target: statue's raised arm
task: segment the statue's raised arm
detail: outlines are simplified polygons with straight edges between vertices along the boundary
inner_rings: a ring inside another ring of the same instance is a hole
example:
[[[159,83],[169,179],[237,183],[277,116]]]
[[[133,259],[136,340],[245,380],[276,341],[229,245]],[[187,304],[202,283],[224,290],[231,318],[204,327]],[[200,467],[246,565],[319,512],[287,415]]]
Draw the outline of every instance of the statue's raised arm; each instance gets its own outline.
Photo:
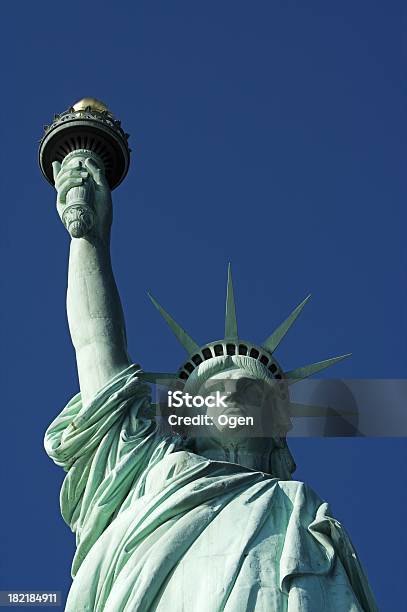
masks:
[[[76,155],[61,164],[55,160],[53,164],[54,178],[57,191],[57,208],[60,216],[71,235],[76,233],[79,223],[86,223],[83,213],[67,201],[67,193],[81,186],[87,186],[93,197],[93,217],[91,227],[86,235],[80,238],[72,237],[70,247],[67,300],[67,311],[70,333],[75,350],[82,400],[85,405],[103,385],[130,363],[127,350],[125,325],[121,303],[112,269],[110,251],[110,236],[112,220],[112,205],[110,189],[105,176],[103,166],[99,167],[94,159],[89,157],[82,161]]]

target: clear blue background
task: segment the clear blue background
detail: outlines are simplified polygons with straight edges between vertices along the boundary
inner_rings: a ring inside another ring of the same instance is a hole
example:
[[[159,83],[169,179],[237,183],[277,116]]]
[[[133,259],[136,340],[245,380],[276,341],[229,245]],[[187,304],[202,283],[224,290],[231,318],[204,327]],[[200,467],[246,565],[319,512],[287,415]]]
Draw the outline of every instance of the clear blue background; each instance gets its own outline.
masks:
[[[126,315],[131,355],[147,369],[176,370],[184,354],[144,294],[150,288],[199,343],[222,337],[227,260],[232,260],[241,336],[260,342],[310,290],[314,298],[279,351],[278,357],[286,369],[352,350],[354,356],[331,371],[328,376],[364,378],[403,378],[406,374],[406,187],[403,158],[406,135],[406,15],[402,2],[258,1],[254,2],[187,2],[11,3],[2,9],[1,37],[2,127],[1,233],[2,337],[1,467],[2,472],[0,589],[68,590],[75,539],[60,517],[58,496],[63,474],[46,456],[42,446],[43,431],[78,388],[65,311],[68,237],[57,216],[53,189],[40,177],[36,156],[43,125],[82,96],[91,95],[106,101],[131,135],[133,155],[129,176],[114,195],[113,261]],[[406,541],[405,519],[407,440],[321,439],[291,441],[298,466],[296,477],[312,485],[347,528],[360,555],[382,611],[396,612],[405,609]]]

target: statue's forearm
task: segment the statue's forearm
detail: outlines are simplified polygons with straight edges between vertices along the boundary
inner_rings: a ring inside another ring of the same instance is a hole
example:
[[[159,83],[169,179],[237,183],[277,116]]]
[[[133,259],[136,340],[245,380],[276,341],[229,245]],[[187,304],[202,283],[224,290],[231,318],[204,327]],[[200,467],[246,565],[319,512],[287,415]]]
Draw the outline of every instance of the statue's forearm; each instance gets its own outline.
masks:
[[[67,309],[70,332],[76,353],[78,372],[82,398],[85,403],[112,377],[129,365],[124,317],[120,300],[111,265],[109,246],[95,238],[72,239],[70,250],[67,301]]]

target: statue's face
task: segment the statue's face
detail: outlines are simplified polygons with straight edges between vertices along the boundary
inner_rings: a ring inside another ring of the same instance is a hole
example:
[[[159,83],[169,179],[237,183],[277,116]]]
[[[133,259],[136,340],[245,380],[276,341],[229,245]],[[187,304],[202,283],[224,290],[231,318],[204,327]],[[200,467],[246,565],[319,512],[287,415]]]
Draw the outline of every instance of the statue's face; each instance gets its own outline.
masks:
[[[241,369],[231,369],[220,372],[207,380],[200,390],[202,396],[213,398],[213,405],[209,405],[205,411],[213,424],[210,428],[214,437],[254,437],[261,436],[263,413],[265,409],[270,408],[270,397],[267,384]]]

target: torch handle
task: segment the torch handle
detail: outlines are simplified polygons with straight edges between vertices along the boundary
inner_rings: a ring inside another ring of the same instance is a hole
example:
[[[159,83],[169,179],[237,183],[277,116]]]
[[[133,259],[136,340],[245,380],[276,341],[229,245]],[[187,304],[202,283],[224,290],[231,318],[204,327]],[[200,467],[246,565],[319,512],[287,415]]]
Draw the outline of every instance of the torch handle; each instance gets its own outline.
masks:
[[[62,218],[64,225],[73,238],[81,238],[90,232],[94,225],[95,219],[94,205],[95,197],[95,191],[93,181],[91,177],[85,179],[82,185],[77,186],[70,188],[66,196],[65,206]],[[62,165],[69,166],[79,160],[84,163],[83,150],[76,152],[72,152],[64,161]]]

